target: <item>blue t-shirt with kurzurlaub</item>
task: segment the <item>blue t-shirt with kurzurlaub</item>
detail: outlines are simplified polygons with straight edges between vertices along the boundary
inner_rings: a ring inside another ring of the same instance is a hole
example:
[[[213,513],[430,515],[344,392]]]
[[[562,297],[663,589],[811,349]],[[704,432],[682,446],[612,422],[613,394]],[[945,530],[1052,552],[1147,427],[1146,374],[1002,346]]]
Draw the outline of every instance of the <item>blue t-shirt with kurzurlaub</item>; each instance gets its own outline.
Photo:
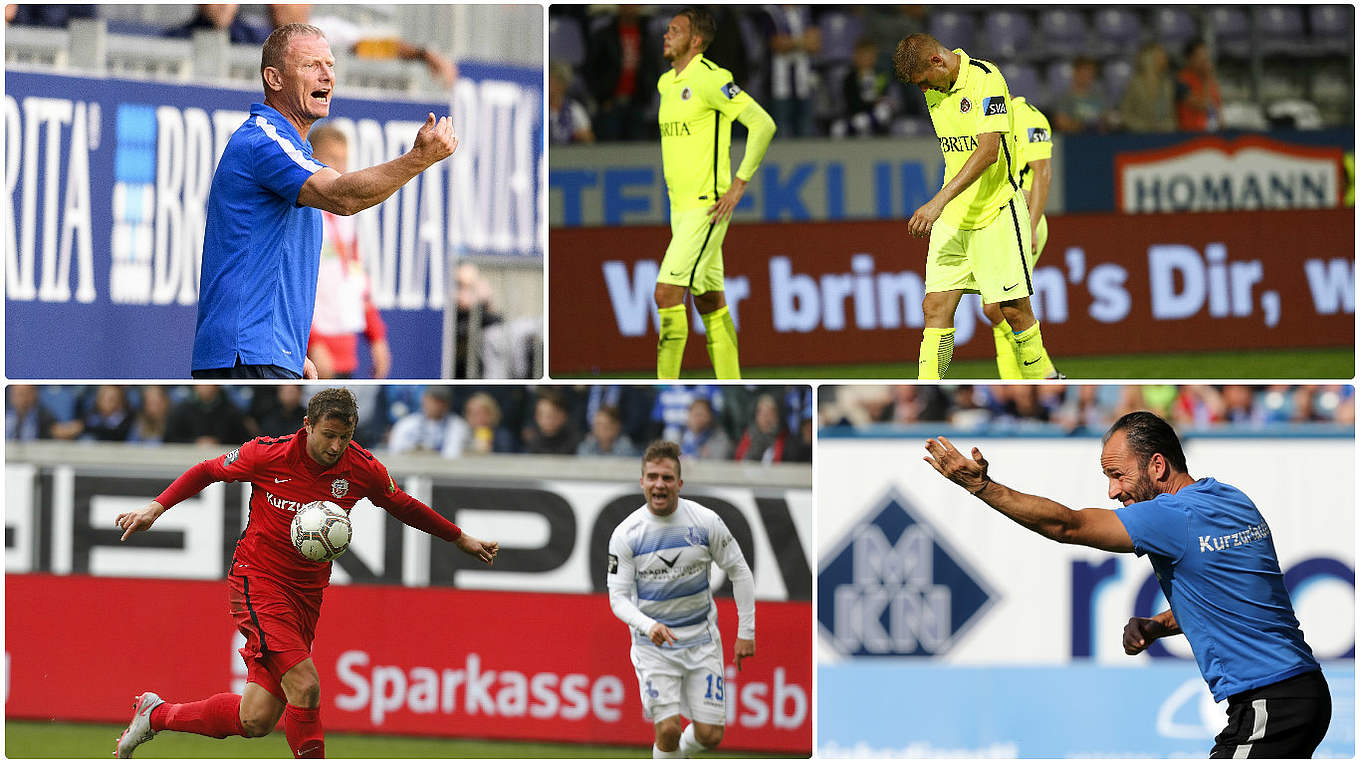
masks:
[[[1172,493],[1114,511],[1126,528],[1138,556],[1148,555],[1176,620],[1190,644],[1199,667],[1216,701],[1320,668],[1302,634],[1289,597],[1268,525],[1251,500],[1240,490],[1205,477]]]

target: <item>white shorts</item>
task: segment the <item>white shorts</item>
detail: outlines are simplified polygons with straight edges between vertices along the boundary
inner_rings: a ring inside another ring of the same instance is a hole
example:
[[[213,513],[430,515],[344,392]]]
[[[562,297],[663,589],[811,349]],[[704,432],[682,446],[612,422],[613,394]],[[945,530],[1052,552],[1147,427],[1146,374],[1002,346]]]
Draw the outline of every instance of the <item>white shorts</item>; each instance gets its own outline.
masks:
[[[690,720],[715,725],[725,725],[726,716],[725,683],[721,641],[716,639],[703,645],[673,650],[635,643],[631,649],[631,657],[638,678],[644,715],[654,723],[678,713]]]

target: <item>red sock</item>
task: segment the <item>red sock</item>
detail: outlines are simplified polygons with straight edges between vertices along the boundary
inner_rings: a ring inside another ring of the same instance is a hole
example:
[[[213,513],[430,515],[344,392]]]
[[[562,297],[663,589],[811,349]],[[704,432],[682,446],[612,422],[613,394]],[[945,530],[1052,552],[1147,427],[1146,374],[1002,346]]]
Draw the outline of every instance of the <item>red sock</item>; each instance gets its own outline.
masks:
[[[227,693],[220,693],[201,701],[179,704],[165,703],[154,709],[150,716],[151,729],[155,731],[168,730],[192,733],[218,738],[246,735],[240,720],[241,695]]]
[[[324,758],[324,732],[319,716],[320,708],[302,708],[287,703],[284,713],[284,728],[287,741],[296,758]]]

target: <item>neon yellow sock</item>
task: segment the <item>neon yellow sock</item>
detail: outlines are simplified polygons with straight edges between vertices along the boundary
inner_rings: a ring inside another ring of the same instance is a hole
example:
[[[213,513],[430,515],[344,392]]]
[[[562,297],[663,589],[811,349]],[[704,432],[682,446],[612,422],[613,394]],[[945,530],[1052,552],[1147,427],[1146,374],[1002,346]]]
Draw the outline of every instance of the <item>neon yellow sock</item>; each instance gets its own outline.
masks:
[[[947,372],[953,354],[954,328],[943,329],[939,328],[924,328],[918,363],[918,379],[927,380],[941,380]]]
[[[707,349],[718,380],[741,379],[738,355],[738,344],[735,326],[727,306],[723,307],[702,316],[707,335]]]
[[[657,352],[657,379],[678,379],[689,329],[687,318],[687,306],[683,303],[675,306],[658,309],[661,324]]]
[[[1017,354],[1017,348],[1014,337],[1014,333],[1006,322],[1004,321],[993,327],[993,332],[997,355],[997,365],[1000,379],[1007,380],[1014,380],[1023,379]]]
[[[1043,345],[1038,321],[1025,330],[1014,334],[1021,366],[1020,367],[1023,379],[1044,379],[1054,374],[1055,370]]]

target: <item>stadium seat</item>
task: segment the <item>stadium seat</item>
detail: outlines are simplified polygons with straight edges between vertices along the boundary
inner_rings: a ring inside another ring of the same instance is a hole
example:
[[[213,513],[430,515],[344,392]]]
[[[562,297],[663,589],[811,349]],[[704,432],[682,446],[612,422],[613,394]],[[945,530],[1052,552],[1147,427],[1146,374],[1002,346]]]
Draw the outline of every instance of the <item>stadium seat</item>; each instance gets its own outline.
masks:
[[[1113,59],[1105,62],[1102,68],[1102,78],[1108,99],[1108,103],[1113,107],[1117,105],[1121,99],[1133,72],[1133,64],[1127,59]]]
[[[949,48],[973,49],[976,20],[971,13],[941,9],[936,9],[931,11],[927,21],[927,31]]]
[[[1157,6],[1152,13],[1152,30],[1154,38],[1162,42],[1171,53],[1178,55],[1186,42],[1201,35],[1197,22],[1183,6]]]
[[[1093,20],[1094,39],[1090,51],[1102,57],[1133,55],[1143,40],[1143,27],[1137,14],[1130,9],[1117,7],[1107,7],[1096,10]]]
[[[999,9],[986,14],[977,54],[980,58],[989,59],[1003,58],[1012,59],[1028,59],[1034,56],[1031,49],[1032,26],[1029,16],[1023,12],[1004,9]]]
[[[863,31],[863,24],[857,16],[843,11],[830,10],[823,14],[818,24],[821,34],[821,48],[817,57],[820,64],[831,65],[849,62],[853,58],[854,47]]]
[[[1276,6],[1257,6],[1254,13],[1259,42],[1259,50],[1266,55],[1284,54],[1288,55],[1311,56],[1315,54],[1315,49],[1306,40],[1304,10],[1299,6]]]
[[[1048,105],[1047,97],[1036,68],[1030,64],[1018,62],[998,63],[1013,98],[1023,96],[1031,103],[1042,110]]]
[[[1052,105],[1071,89],[1073,65],[1069,60],[1056,60],[1049,63],[1046,70],[1044,87],[1048,98],[1047,105]]]
[[[1251,54],[1252,38],[1251,23],[1246,10],[1238,6],[1215,6],[1208,11],[1208,24],[1213,30],[1217,55],[1238,58],[1249,58]]]
[[[575,67],[581,65],[585,58],[585,44],[583,34],[579,24],[575,19],[568,17],[551,17],[549,23],[549,60],[555,62],[559,61],[567,63]]]
[[[1349,55],[1353,42],[1353,22],[1354,10],[1351,5],[1318,5],[1310,6],[1308,12],[1309,41],[1313,47],[1321,52]]]
[[[1085,16],[1079,11],[1059,6],[1043,9],[1038,12],[1038,19],[1036,41],[1047,57],[1071,57],[1079,53],[1091,52],[1088,43],[1089,34]]]

